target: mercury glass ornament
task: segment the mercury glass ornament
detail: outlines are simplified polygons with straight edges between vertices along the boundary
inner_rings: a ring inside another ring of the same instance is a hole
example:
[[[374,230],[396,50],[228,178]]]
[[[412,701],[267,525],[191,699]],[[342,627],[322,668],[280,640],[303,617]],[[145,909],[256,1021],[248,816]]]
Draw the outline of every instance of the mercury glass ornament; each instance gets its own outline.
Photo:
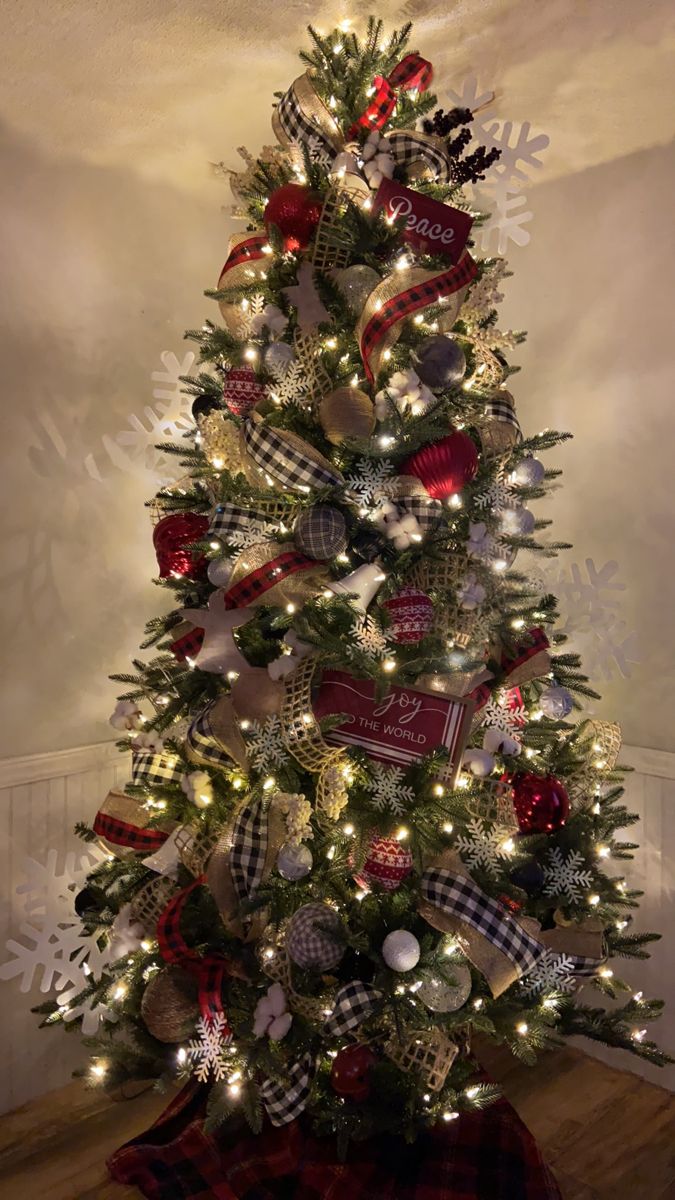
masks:
[[[294,349],[286,342],[280,341],[270,343],[264,351],[263,359],[265,367],[272,373],[285,370],[295,358]]]
[[[424,340],[417,351],[416,371],[421,381],[433,390],[440,390],[451,387],[456,384],[464,377],[466,370],[466,360],[461,347],[450,337],[441,334]]]
[[[545,468],[543,463],[539,460],[531,456],[527,456],[521,460],[515,468],[512,474],[512,481],[518,485],[534,487],[539,485],[543,480],[545,476]]]
[[[310,848],[303,844],[296,846],[286,842],[280,849],[277,856],[276,864],[279,874],[285,879],[291,881],[300,880],[310,873],[313,863],[313,858]]]
[[[539,707],[547,718],[560,720],[569,715],[573,708],[573,700],[571,694],[566,688],[559,686],[551,686],[542,693],[539,700]]]
[[[376,270],[364,264],[354,264],[335,273],[335,280],[340,291],[344,297],[351,312],[356,316],[360,315],[368,297],[375,287],[381,282],[381,278]]]
[[[229,581],[232,571],[234,559],[225,558],[214,559],[209,562],[207,570],[207,576],[210,582],[216,587],[226,587]]]
[[[471,993],[472,983],[471,974],[468,968],[463,964],[451,965],[449,969],[457,982],[453,986],[442,979],[435,979],[425,980],[417,991],[417,996],[431,1011],[444,1013],[456,1011],[463,1006]]]

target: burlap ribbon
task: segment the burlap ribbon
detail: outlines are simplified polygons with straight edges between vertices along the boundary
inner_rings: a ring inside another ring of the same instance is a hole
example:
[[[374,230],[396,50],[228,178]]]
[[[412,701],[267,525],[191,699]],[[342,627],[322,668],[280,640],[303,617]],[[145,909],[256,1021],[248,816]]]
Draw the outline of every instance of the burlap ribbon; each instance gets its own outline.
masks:
[[[355,331],[367,377],[372,384],[379,372],[385,351],[397,342],[406,319],[464,288],[477,274],[477,265],[466,251],[457,264],[441,272],[415,267],[411,267],[392,273],[373,290],[366,301]]]
[[[343,483],[342,474],[312,446],[294,433],[266,424],[260,414],[252,413],[242,426],[241,435],[244,449],[253,466],[260,472],[258,483],[263,479],[268,485],[285,490],[307,493]]]
[[[265,269],[266,255],[261,248],[269,242],[265,231],[247,231],[243,233],[234,234],[230,239],[226,260],[221,271],[217,285],[219,290],[234,288],[253,283],[261,277]],[[236,332],[242,315],[240,305],[222,300],[218,304],[226,326],[232,333]]]
[[[299,603],[316,594],[319,587],[318,580],[323,577],[325,564],[303,554],[291,543],[261,542],[242,551],[234,563],[225,597],[226,608],[238,608]]]
[[[93,824],[93,828],[105,850],[120,858],[125,858],[137,853],[149,855],[156,851],[163,845],[174,822],[164,822],[164,828],[146,828],[153,815],[152,811],[136,799],[114,789],[109,792],[97,813]]]

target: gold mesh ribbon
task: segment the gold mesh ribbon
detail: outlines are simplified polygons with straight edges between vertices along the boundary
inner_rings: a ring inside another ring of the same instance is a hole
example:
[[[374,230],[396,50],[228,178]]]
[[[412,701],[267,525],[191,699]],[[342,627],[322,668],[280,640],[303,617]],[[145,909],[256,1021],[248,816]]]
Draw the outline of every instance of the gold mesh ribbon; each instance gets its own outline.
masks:
[[[130,920],[139,923],[149,936],[155,936],[158,921],[168,902],[179,889],[178,885],[167,876],[158,876],[149,881],[137,894],[131,901]]]
[[[333,387],[333,383],[322,362],[321,353],[323,346],[323,336],[315,331],[304,331],[298,326],[294,334],[294,346],[297,359],[301,366],[304,378],[307,385],[307,397],[311,402],[331,391]]]
[[[330,187],[326,194],[319,223],[316,232],[311,259],[313,266],[322,272],[345,267],[350,263],[352,247],[339,233],[340,221],[346,211],[350,197],[354,201],[370,195],[369,185],[357,176],[350,175],[344,177],[342,183]],[[354,180],[358,180],[362,186],[357,188]]]
[[[345,750],[329,745],[325,740],[312,710],[312,685],[317,664],[313,657],[306,657],[284,680],[285,692],[280,715],[282,736],[286,749],[303,767],[317,776],[315,793],[317,808],[327,812],[332,812],[330,796],[332,784],[333,768],[340,769],[346,761]]]
[[[613,770],[617,763],[622,743],[620,726],[614,723],[597,720],[590,720],[584,723],[582,736],[589,742],[584,762],[569,778],[567,787],[570,796],[576,809],[592,806],[596,799],[596,789],[604,774]]]
[[[439,1028],[435,1027],[430,1030],[408,1030],[400,1042],[395,1034],[385,1043],[384,1050],[388,1057],[406,1074],[420,1072],[429,1091],[441,1091],[451,1067],[458,1053],[458,1046]]]
[[[474,361],[474,368],[472,373],[465,381],[464,387],[468,390],[475,388],[477,390],[493,391],[499,388],[503,382],[506,374],[504,366],[493,352],[483,343],[467,334],[457,334],[459,341],[469,345]]]
[[[261,968],[268,977],[282,986],[289,1009],[314,1025],[322,1025],[333,1007],[333,998],[328,993],[321,997],[308,997],[297,992],[293,986],[292,973],[292,965],[283,944],[283,930],[270,935],[269,929],[259,945],[256,952]]]
[[[203,873],[222,833],[222,826],[207,828],[184,825],[175,833],[174,840],[181,862],[195,878]]]
[[[325,565],[314,560],[307,560],[307,566],[288,575],[259,594],[246,600],[250,608],[262,605],[284,605],[290,603],[302,603],[307,599],[315,596],[325,577]],[[226,595],[251,574],[272,563],[279,555],[298,550],[293,543],[261,542],[242,550],[235,560],[229,582]]]
[[[480,609],[468,610],[461,607],[457,599],[458,588],[468,573],[476,573],[475,561],[465,554],[455,552],[446,554],[443,559],[421,559],[410,571],[409,584],[424,591],[437,590],[443,594],[442,603],[434,606],[434,632],[446,639],[451,639],[459,648],[468,646],[480,621]]]

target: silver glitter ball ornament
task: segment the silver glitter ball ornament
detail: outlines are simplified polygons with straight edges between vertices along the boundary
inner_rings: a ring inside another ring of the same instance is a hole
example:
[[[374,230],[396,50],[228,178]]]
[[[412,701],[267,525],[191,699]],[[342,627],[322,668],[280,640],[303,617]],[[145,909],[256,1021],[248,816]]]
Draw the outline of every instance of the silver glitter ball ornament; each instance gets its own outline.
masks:
[[[310,873],[313,863],[313,858],[310,848],[303,844],[297,845],[286,843],[280,847],[277,857],[276,866],[279,873],[285,880],[294,881],[302,879]]]
[[[210,560],[207,569],[207,576],[210,582],[216,587],[226,587],[229,581],[232,571],[234,559],[224,558]]]
[[[449,968],[457,982],[454,986],[440,979],[425,980],[417,991],[416,995],[431,1011],[444,1013],[456,1011],[464,1005],[470,995],[472,986],[471,972],[462,963]]]
[[[335,280],[340,291],[344,297],[351,312],[355,315],[360,315],[368,297],[373,290],[381,281],[379,274],[372,268],[364,264],[355,264],[336,272]]]
[[[519,485],[532,487],[537,486],[542,482],[545,476],[545,466],[541,461],[531,456],[527,456],[516,466],[513,472],[512,477],[513,482]]]

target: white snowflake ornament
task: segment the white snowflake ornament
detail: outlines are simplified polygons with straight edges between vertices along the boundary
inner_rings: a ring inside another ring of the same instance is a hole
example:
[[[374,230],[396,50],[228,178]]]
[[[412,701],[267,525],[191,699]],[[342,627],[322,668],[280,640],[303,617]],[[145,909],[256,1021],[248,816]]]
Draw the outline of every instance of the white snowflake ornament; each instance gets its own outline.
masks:
[[[593,875],[586,865],[583,855],[577,851],[571,851],[566,854],[558,846],[548,851],[548,863],[543,867],[545,880],[544,894],[561,898],[571,903],[580,901],[592,889]]]
[[[351,631],[354,641],[348,648],[350,653],[359,651],[366,654],[370,658],[377,661],[383,657],[388,651],[388,639],[385,633],[371,616],[364,615],[363,619],[356,621]]]
[[[511,831],[505,827],[491,824],[479,818],[474,818],[468,824],[465,830],[456,836],[455,845],[462,858],[469,867],[482,869],[489,875],[497,875],[504,859],[508,857],[512,847],[510,841]]]
[[[270,772],[274,767],[283,765],[288,756],[283,742],[280,718],[275,714],[268,717],[264,722],[252,721],[249,729],[246,730],[248,754],[253,765],[261,772]]]
[[[359,463],[356,471],[346,479],[346,484],[349,491],[360,504],[367,505],[372,501],[376,493],[380,491],[391,479],[394,472],[393,464],[389,460],[383,459],[362,459]]]
[[[232,1035],[226,1034],[227,1025],[224,1013],[218,1013],[208,1016],[202,1016],[197,1023],[197,1037],[189,1042],[187,1048],[187,1059],[194,1067],[194,1074],[199,1082],[206,1082],[211,1074],[217,1082],[224,1078],[228,1069],[228,1065],[224,1057],[224,1048]]]
[[[400,769],[394,766],[390,767],[379,763],[372,763],[370,777],[366,786],[372,795],[371,803],[373,808],[380,812],[390,811],[394,816],[401,816],[414,804],[415,795],[411,786],[405,784],[403,773]]]
[[[549,949],[545,949],[536,962],[535,966],[527,974],[521,984],[524,994],[532,998],[547,993],[567,993],[573,990],[576,982],[574,974],[574,959],[564,954],[557,954]]]

